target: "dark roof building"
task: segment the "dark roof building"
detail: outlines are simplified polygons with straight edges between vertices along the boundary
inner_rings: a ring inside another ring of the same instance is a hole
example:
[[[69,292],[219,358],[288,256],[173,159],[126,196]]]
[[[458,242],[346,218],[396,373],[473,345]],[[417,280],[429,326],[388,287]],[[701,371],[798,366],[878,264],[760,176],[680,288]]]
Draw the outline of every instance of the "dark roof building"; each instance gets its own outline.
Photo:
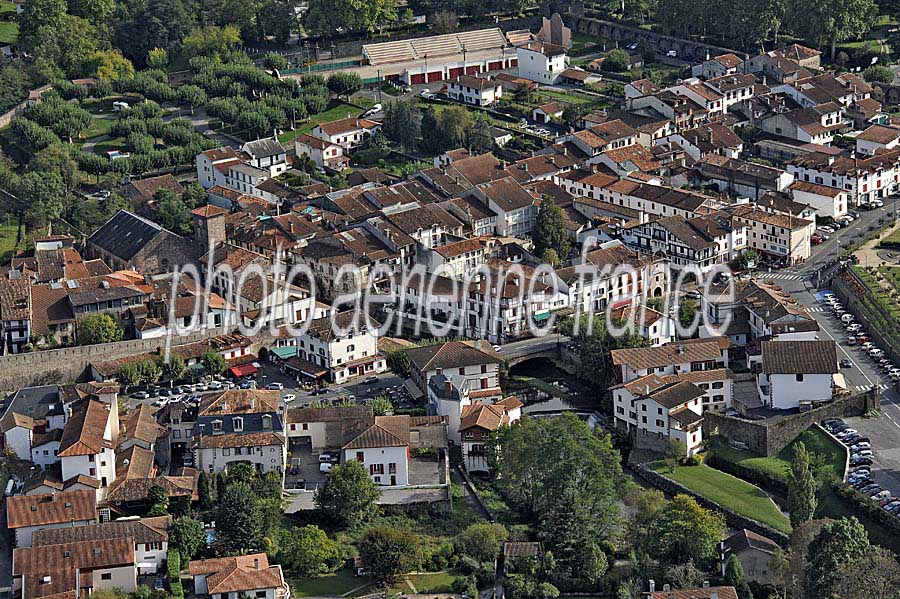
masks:
[[[101,259],[116,270],[134,269],[147,274],[151,274],[171,271],[175,266],[187,263],[196,257],[196,251],[191,242],[147,219],[121,209],[87,239],[87,252],[90,257]]]

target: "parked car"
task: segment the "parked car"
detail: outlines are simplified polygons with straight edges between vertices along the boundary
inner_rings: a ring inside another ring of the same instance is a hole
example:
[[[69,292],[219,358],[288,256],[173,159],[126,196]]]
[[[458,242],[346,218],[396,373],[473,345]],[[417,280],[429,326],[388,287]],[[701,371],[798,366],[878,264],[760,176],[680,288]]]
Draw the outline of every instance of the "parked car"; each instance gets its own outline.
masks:
[[[871,449],[871,447],[870,443],[866,442],[857,442],[855,445],[851,446],[851,451],[855,450],[870,449]]]
[[[165,588],[163,579],[160,577],[156,577],[154,583],[154,589],[158,591],[164,591],[164,587]]]
[[[320,463],[320,468],[319,468],[321,473],[329,473],[332,469],[334,465],[333,463],[327,462],[322,462],[324,463]]]
[[[865,457],[870,457],[874,454],[871,449],[861,449],[857,450],[851,450],[852,455],[856,456]]]
[[[284,384],[280,382],[274,382],[267,384],[265,387],[266,390],[283,390],[284,388]]]
[[[224,385],[220,382],[215,380],[210,382],[207,384],[209,390],[217,390],[221,389]]]
[[[870,493],[876,493],[882,491],[881,487],[878,484],[873,483],[869,484],[858,489],[861,493],[869,494]]]
[[[856,429],[850,428],[845,428],[837,433],[836,435],[838,438],[842,438],[858,432]]]
[[[297,395],[293,394],[285,394],[283,397],[284,403],[288,403],[295,400]]]
[[[151,396],[145,391],[141,391],[132,394],[132,397],[136,399],[147,399]]]
[[[369,376],[364,379],[363,382],[364,385],[369,385],[377,383],[379,380],[377,376]]]
[[[840,364],[841,368],[852,368],[852,363],[850,359],[845,358],[841,360],[840,359]]]
[[[871,457],[865,457],[855,456],[851,458],[851,466],[872,465],[873,461]]]
[[[875,491],[870,494],[870,498],[874,501],[879,501],[887,498],[891,496],[891,491],[882,489],[883,490]]]

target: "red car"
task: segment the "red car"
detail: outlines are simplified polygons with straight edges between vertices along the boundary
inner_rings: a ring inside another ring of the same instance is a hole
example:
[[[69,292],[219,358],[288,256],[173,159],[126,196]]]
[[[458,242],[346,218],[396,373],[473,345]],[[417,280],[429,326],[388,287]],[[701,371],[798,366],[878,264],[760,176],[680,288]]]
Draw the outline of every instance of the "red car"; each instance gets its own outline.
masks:
[[[814,245],[818,245],[822,243],[823,241],[822,237],[816,234],[813,234],[810,239],[811,243]]]

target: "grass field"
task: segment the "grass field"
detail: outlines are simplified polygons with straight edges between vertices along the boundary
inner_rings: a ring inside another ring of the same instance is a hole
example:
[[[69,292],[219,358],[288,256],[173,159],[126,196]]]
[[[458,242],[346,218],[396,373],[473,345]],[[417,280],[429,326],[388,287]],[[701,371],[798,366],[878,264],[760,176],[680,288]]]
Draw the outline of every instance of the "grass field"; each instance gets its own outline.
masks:
[[[309,122],[300,124],[294,131],[286,131],[279,136],[279,141],[283,143],[292,141],[300,135],[308,133],[316,126],[321,123],[328,122],[360,115],[364,111],[359,108],[342,101],[332,101],[330,105],[324,112],[311,116]],[[366,97],[360,97],[353,100],[356,103],[367,108],[375,104],[373,99]]]
[[[9,262],[13,253],[16,249],[17,225],[13,224],[8,224],[4,220],[0,226],[0,262],[5,264]]]
[[[90,126],[81,133],[81,137],[85,140],[108,134],[116,120],[114,117],[103,117],[101,118],[92,118]]]
[[[345,568],[334,573],[316,578],[291,581],[291,589],[294,596],[302,597],[336,595],[342,595],[358,587],[368,585],[368,579],[356,576],[352,568]]]
[[[599,99],[585,94],[574,93],[567,93],[554,90],[541,90],[534,93],[535,95],[542,98],[546,98],[546,101],[558,101],[570,104],[579,104],[590,105],[599,103]]]
[[[820,456],[823,480],[829,479],[831,474],[841,476],[845,464],[844,453],[819,429],[811,428],[804,432],[793,442],[776,456],[770,457],[761,457],[723,445],[715,447],[714,451],[717,456],[780,481],[786,481],[795,449],[798,442],[803,442],[810,453]]]
[[[416,589],[419,594],[444,593],[449,593],[458,574],[449,570],[448,572],[441,572],[421,574],[414,574],[407,576],[410,582]]]
[[[0,44],[11,44],[17,41],[18,35],[18,24],[14,22],[0,21]]]
[[[788,519],[762,490],[755,486],[730,475],[704,465],[694,466],[678,466],[673,474],[665,462],[659,461],[648,464],[649,468],[674,480],[717,503],[730,509],[737,513],[768,525],[775,529],[790,534],[791,527]]]

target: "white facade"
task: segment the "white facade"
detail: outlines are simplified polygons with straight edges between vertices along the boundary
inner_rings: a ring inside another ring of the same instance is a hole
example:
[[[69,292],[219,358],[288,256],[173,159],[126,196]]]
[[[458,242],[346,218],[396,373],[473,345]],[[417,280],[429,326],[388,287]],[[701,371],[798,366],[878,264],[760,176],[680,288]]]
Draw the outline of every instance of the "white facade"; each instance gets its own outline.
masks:
[[[382,486],[405,486],[409,485],[408,464],[408,446],[391,446],[384,447],[345,449],[343,453],[343,462],[356,461],[361,462],[368,472],[374,482]]]
[[[31,461],[41,468],[42,470],[60,461],[57,455],[59,448],[59,440],[52,440],[31,449]]]
[[[45,524],[33,526],[26,526],[15,529],[16,547],[32,547],[32,542],[33,534],[38,531],[47,529],[64,528],[75,526],[83,526],[96,523],[96,520],[76,520],[50,524]]]
[[[760,396],[771,407],[777,409],[793,409],[799,407],[801,400],[805,402],[828,401],[832,399],[833,394],[832,387],[834,377],[830,374],[770,374],[760,373],[757,380]]]
[[[836,188],[829,188],[822,186],[818,189],[811,187],[807,188],[794,185],[791,189],[791,193],[794,200],[798,202],[807,204],[814,208],[817,216],[836,218],[847,214],[849,207],[849,200],[847,192]]]
[[[364,329],[360,331],[355,330],[346,336],[321,338],[308,332],[297,338],[298,355],[303,360],[320,365],[328,370],[332,382],[341,383],[353,377],[383,372],[387,369],[383,356],[378,354],[377,345],[378,338],[377,332]]]
[[[485,79],[463,76],[448,82],[448,89],[447,94],[450,99],[464,103],[477,106],[490,106],[494,104],[502,98],[502,87],[499,82],[490,81]]]
[[[198,468],[209,473],[217,473],[226,470],[229,464],[236,463],[248,463],[252,465],[259,471],[264,473],[273,472],[283,472],[286,464],[286,449],[284,444],[277,445],[228,447],[218,448],[194,448],[194,463],[198,465]]]
[[[21,426],[15,426],[4,433],[5,447],[13,451],[16,455],[22,459],[27,459],[31,454],[31,444],[33,435],[33,431],[29,428]]]
[[[553,55],[553,53],[545,53],[543,49],[544,45],[538,42],[516,48],[517,58],[518,76],[536,82],[547,85],[555,84],[559,78],[560,74],[567,68],[568,64],[567,56],[564,52]]]
[[[104,448],[97,454],[65,456],[61,458],[62,480],[68,480],[79,475],[84,475],[100,481],[102,487],[108,487],[115,479],[115,452],[110,448]]]

